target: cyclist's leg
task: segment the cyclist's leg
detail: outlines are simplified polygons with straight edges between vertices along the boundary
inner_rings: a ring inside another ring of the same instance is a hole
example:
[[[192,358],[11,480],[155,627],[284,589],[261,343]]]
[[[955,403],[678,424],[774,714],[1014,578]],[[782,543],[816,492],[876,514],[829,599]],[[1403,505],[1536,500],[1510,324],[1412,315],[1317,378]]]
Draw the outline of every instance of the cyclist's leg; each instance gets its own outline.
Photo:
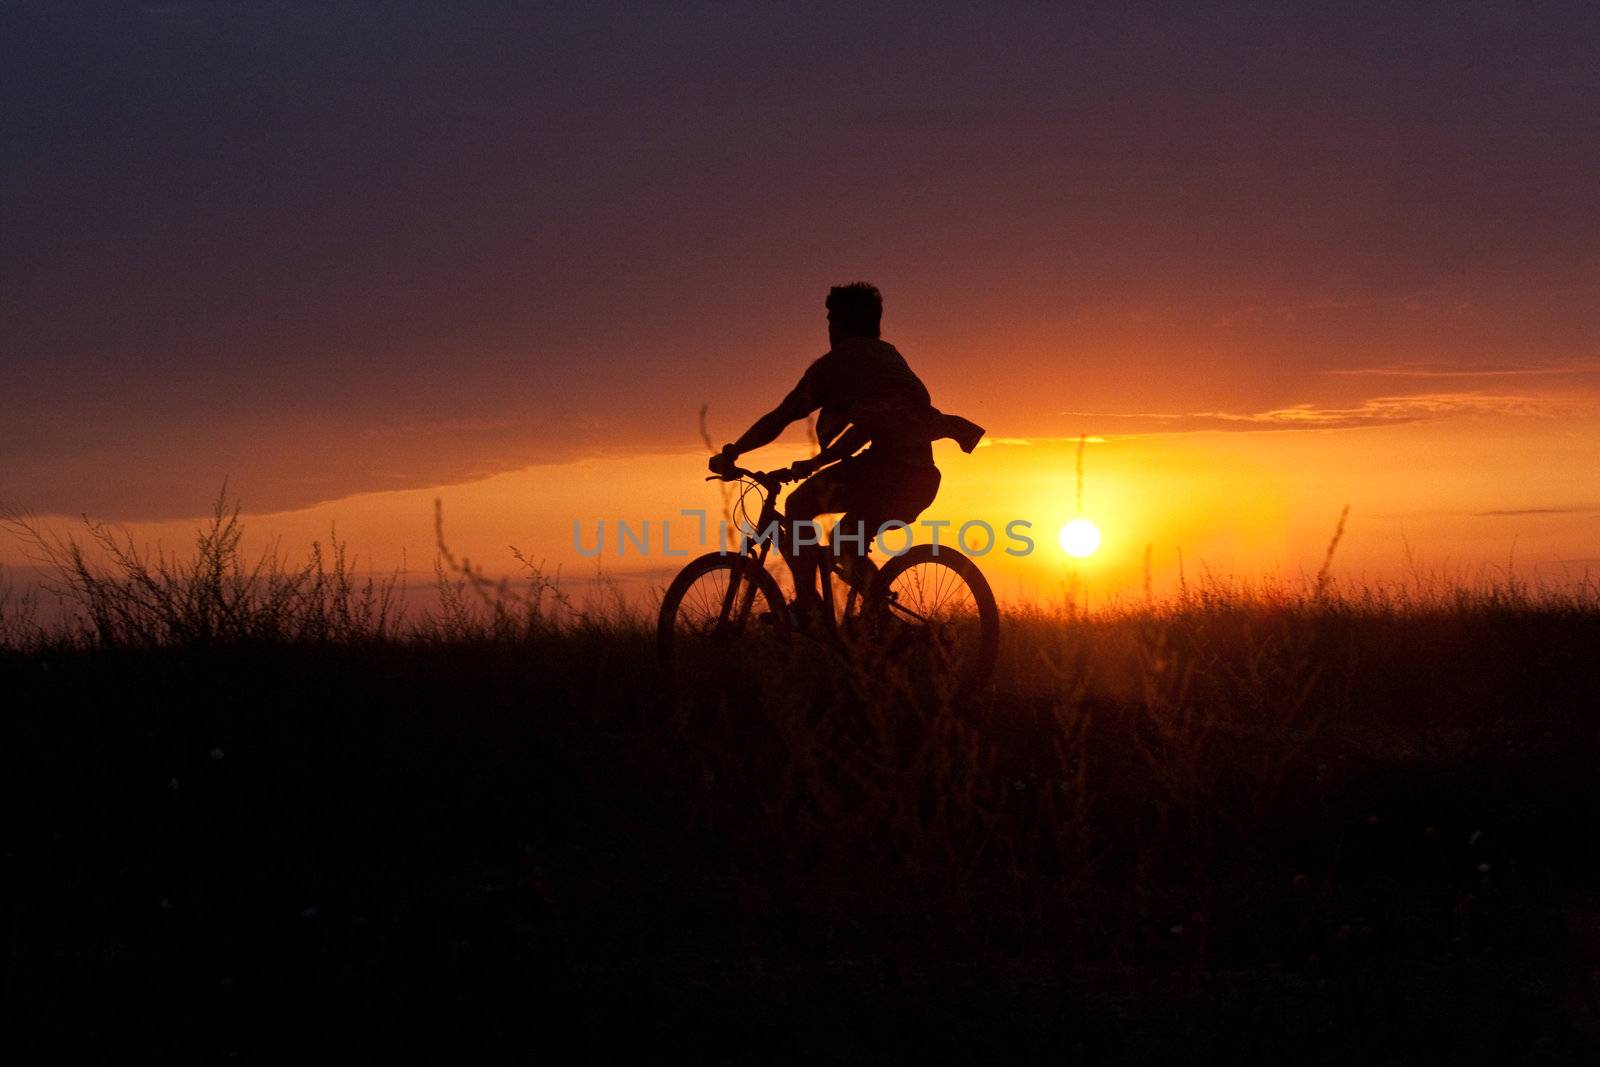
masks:
[[[792,523],[803,520],[815,520],[817,516],[844,511],[849,505],[847,488],[852,479],[851,466],[855,461],[848,459],[814,475],[790,493],[784,504],[785,517]],[[818,545],[795,546],[786,530],[785,541],[779,546],[793,576],[795,587],[796,614],[803,618],[813,613],[820,607],[821,599],[818,575],[827,547]]]
[[[913,523],[935,499],[942,476],[936,467],[903,467],[898,465],[863,463],[848,486],[849,507],[835,528],[834,541],[840,556],[840,569],[852,583],[861,587],[875,569],[868,556],[873,539],[884,524],[891,522]],[[837,533],[842,530],[849,536],[841,538]]]

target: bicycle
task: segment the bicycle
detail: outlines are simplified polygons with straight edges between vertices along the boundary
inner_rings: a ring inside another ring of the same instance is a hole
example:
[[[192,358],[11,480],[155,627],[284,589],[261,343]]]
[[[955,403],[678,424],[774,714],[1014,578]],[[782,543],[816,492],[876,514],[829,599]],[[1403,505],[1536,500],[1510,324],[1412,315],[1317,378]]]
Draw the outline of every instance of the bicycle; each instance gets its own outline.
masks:
[[[999,641],[998,609],[991,588],[974,560],[949,545],[914,545],[877,567],[864,556],[853,582],[835,552],[824,552],[820,575],[822,640],[845,650],[864,647],[905,669],[909,676],[934,683],[936,688],[966,696],[988,683],[994,671]],[[739,653],[753,639],[787,640],[800,631],[777,582],[765,564],[778,536],[791,544],[792,525],[776,508],[782,485],[798,479],[787,471],[752,471],[736,467],[705,479],[741,482],[737,508],[741,537],[740,549],[712,551],[689,562],[667,588],[661,606],[657,633],[658,651],[670,670],[707,655],[720,660]],[[748,502],[752,493],[760,493],[760,505],[752,524]],[[835,603],[834,577],[848,590],[841,605]]]

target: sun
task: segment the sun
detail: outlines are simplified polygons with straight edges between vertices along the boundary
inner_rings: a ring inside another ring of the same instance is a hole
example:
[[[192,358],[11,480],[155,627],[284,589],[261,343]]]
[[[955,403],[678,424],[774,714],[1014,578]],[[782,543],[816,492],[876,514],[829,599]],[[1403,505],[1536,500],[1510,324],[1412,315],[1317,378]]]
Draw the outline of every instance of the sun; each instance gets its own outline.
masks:
[[[1079,558],[1089,557],[1101,546],[1101,531],[1092,521],[1080,517],[1067,522],[1060,530],[1058,539],[1061,548],[1069,555]]]

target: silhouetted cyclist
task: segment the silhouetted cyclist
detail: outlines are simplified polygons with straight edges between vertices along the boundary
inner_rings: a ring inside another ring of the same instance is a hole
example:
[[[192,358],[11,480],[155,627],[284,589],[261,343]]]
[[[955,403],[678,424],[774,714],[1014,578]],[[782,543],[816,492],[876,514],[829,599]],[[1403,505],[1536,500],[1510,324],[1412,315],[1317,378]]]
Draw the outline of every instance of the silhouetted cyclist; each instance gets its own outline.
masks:
[[[880,338],[882,298],[875,286],[859,282],[830,289],[826,302],[830,351],[813,362],[785,399],[709,462],[709,469],[721,475],[735,465],[742,454],[773,442],[787,426],[818,411],[817,436],[822,449],[817,456],[792,464],[791,474],[808,479],[788,495],[784,511],[790,520],[811,520],[820,515],[843,513],[832,540],[856,559],[845,560],[844,574],[855,577],[872,539],[886,522],[912,523],[934,501],[942,476],[933,461],[931,441],[944,437],[954,438],[965,452],[971,452],[982,436],[983,428],[957,416],[944,415],[931,405],[927,389],[894,347]],[[795,581],[795,609],[802,622],[820,607],[817,553],[829,550],[783,548]]]

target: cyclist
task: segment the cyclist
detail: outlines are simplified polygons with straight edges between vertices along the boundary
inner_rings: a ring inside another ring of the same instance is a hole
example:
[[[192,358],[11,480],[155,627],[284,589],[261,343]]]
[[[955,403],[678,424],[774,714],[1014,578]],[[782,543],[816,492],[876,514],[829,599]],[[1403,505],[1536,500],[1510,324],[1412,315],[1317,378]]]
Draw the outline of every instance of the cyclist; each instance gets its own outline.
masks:
[[[860,575],[871,540],[886,522],[913,522],[934,500],[942,476],[933,461],[931,441],[950,436],[969,454],[983,435],[983,428],[957,416],[945,415],[931,405],[928,391],[897,350],[880,337],[882,298],[875,286],[861,282],[831,288],[826,300],[830,351],[814,361],[784,400],[708,462],[711,472],[726,476],[742,454],[773,442],[787,426],[816,412],[819,454],[791,466],[790,475],[807,480],[788,495],[784,512],[790,522],[843,513],[832,537],[839,555],[850,554],[843,571],[851,580]],[[785,545],[784,555],[795,578],[795,614],[803,625],[821,605],[817,574],[824,548]]]

